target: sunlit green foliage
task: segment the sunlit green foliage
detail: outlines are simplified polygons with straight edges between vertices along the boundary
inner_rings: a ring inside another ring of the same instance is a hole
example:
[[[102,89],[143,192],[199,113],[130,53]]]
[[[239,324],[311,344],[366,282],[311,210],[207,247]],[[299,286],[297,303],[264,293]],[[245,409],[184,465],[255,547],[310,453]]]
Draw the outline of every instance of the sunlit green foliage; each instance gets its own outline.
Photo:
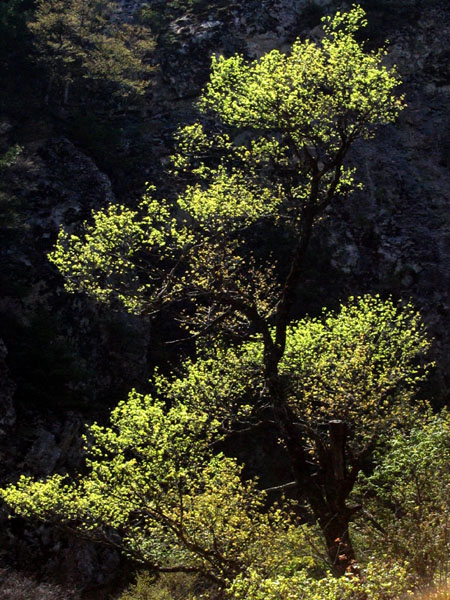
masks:
[[[22,515],[72,524],[95,539],[107,541],[148,566],[166,570],[199,572],[222,584],[252,564],[261,572],[269,574],[292,563],[298,564],[304,551],[304,529],[295,527],[286,514],[275,509],[267,513],[263,511],[266,497],[252,481],[242,482],[241,469],[235,461],[213,452],[215,442],[219,441],[218,422],[206,413],[194,413],[179,403],[166,411],[162,402],[134,393],[112,412],[110,427],[91,426],[86,437],[89,473],[73,482],[57,474],[42,482],[35,482],[23,475],[17,484],[0,492],[4,499]]]
[[[129,586],[123,595],[121,595],[119,600],[196,600],[199,588],[203,591],[199,578],[197,574],[187,574],[181,573],[161,574],[156,579],[155,575],[147,572],[142,572],[137,575],[135,583]],[[201,593],[202,600],[213,600],[214,596]]]
[[[164,269],[159,252],[174,236],[175,225],[166,206],[148,197],[140,204],[139,211],[129,209],[123,206],[113,205],[94,214],[94,224],[86,228],[83,238],[61,231],[58,245],[51,256],[51,260],[57,264],[66,279],[66,288],[72,292],[79,290],[89,293],[101,301],[109,301],[113,298],[123,303],[130,312],[138,312],[141,305],[138,299],[145,294],[155,302],[160,291],[155,284],[162,276]]]
[[[380,66],[381,59],[385,54],[384,50],[366,54],[352,34],[367,24],[363,10],[358,7],[346,13],[338,13],[332,18],[324,18],[324,37],[320,46],[308,40],[304,42],[297,40],[293,45],[291,53],[287,55],[275,50],[268,53],[255,63],[247,64],[241,55],[229,59],[213,58],[211,79],[199,105],[204,109],[209,109],[220,115],[227,124],[282,132],[290,135],[294,144],[301,148],[305,143],[312,146],[311,152],[326,148],[328,156],[321,156],[324,161],[331,158],[341,146],[343,136],[366,136],[370,134],[370,124],[393,121],[402,103],[392,92],[397,83],[394,73]]]
[[[326,313],[320,318],[303,320],[289,327],[285,353],[280,365],[281,375],[289,378],[288,392],[289,402],[299,420],[312,428],[331,420],[340,420],[351,425],[352,442],[349,446],[349,452],[356,453],[383,430],[389,430],[394,423],[402,419],[416,393],[418,384],[426,378],[426,370],[418,359],[424,356],[430,345],[420,316],[410,304],[399,308],[390,300],[382,301],[377,297],[366,296],[349,302],[337,313]]]
[[[159,400],[133,393],[112,412],[110,427],[91,426],[86,437],[89,473],[73,483],[59,474],[39,483],[25,477],[1,492],[4,499],[22,515],[46,520],[72,523],[98,539],[108,539],[140,562],[162,569],[193,569],[222,584],[251,569],[263,578],[313,566],[305,530],[292,522],[287,511],[274,510],[264,513],[266,498],[253,481],[243,482],[241,469],[236,462],[217,453],[216,446],[226,432],[265,413],[270,399],[265,396],[262,372],[262,343],[252,340],[236,350],[216,350],[198,361],[186,363],[183,375],[173,379],[157,376],[156,383]],[[359,458],[374,438],[408,416],[411,391],[424,374],[413,361],[428,346],[417,315],[410,307],[396,309],[392,303],[366,298],[355,301],[336,315],[329,313],[321,320],[303,320],[290,328],[286,354],[281,367],[282,376],[288,381],[289,401],[298,413],[299,423],[310,458],[317,466],[317,475],[333,479],[333,472],[322,473],[321,457],[328,452],[332,469],[332,448],[327,424],[341,418],[349,425],[346,470],[356,470]],[[347,372],[350,353],[355,358]],[[309,408],[316,403],[315,412]]]
[[[286,386],[288,403],[306,436],[312,433],[325,443],[328,435],[327,423],[340,421],[349,425],[348,450],[354,458],[383,433],[409,417],[412,404],[418,385],[426,378],[428,368],[423,360],[430,344],[420,316],[410,304],[398,307],[392,300],[383,301],[378,297],[365,296],[361,298],[352,299],[337,312],[324,311],[320,318],[306,318],[293,324],[288,328],[285,353],[280,363],[280,374]],[[228,419],[243,423],[254,418],[267,407],[268,399],[265,395],[263,364],[264,343],[259,337],[237,347],[208,349],[206,357],[185,363],[186,376],[170,381],[158,377],[170,398],[182,401],[192,408],[201,407],[223,422]]]
[[[360,600],[364,598],[372,600],[395,600],[413,597],[417,600],[423,598],[412,594],[413,586],[406,566],[391,561],[386,557],[383,562],[368,563],[363,569],[359,577],[349,574],[338,580],[329,574],[314,576],[305,568],[290,574],[280,574],[276,577],[268,578],[253,570],[237,578],[228,589],[225,597],[237,600]],[[145,573],[138,575],[136,584],[132,585],[119,600],[213,600],[219,596],[216,587],[202,585],[198,577],[184,574],[165,574],[157,579]],[[422,600],[444,600],[445,596],[427,595]]]
[[[237,600],[358,600],[362,599],[379,600],[397,600],[402,597],[407,597],[411,595],[412,586],[406,568],[399,564],[385,563],[369,563],[358,576],[350,573],[341,578],[336,578],[329,575],[323,578],[311,577],[307,571],[300,571],[290,576],[279,576],[275,578],[264,578],[253,572],[242,578],[237,578],[231,588],[233,597]]]

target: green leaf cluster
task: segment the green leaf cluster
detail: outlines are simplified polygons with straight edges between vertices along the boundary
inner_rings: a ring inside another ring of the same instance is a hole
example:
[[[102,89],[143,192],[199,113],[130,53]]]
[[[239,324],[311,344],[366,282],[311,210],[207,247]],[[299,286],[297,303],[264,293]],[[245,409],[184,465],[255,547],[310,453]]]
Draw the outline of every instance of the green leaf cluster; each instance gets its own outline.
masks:
[[[350,573],[341,578],[337,578],[330,576],[319,578],[312,577],[305,571],[300,571],[290,576],[281,576],[274,578],[264,578],[253,572],[247,577],[236,579],[231,588],[232,596],[238,600],[358,600],[365,598],[372,600],[397,600],[401,597],[407,597],[412,595],[412,587],[406,566],[386,561],[386,563],[369,563],[358,576]]]
[[[419,384],[426,379],[430,364],[425,364],[424,359],[430,345],[419,313],[409,304],[398,306],[390,299],[383,301],[377,296],[366,296],[352,299],[336,313],[325,311],[320,318],[301,320],[288,329],[286,350],[280,365],[281,375],[289,379],[288,398],[297,418],[307,426],[316,429],[322,424],[336,419],[350,425],[352,438],[350,449],[355,452],[359,450],[383,430],[390,430],[408,415]]]
[[[112,412],[110,426],[91,425],[86,436],[88,474],[71,481],[58,474],[43,481],[34,481],[26,476],[0,492],[5,501],[21,515],[70,524],[96,538],[116,545],[140,562],[161,569],[191,568],[222,584],[252,570],[265,578],[288,572],[291,564],[295,570],[312,566],[307,540],[308,528],[298,527],[287,510],[274,509],[265,512],[266,494],[258,489],[256,481],[245,481],[235,460],[223,456],[217,449],[217,444],[229,430],[267,410],[261,364],[262,344],[253,340],[236,349],[216,349],[196,361],[188,361],[181,376],[171,379],[156,377],[157,399],[134,392]],[[413,360],[427,345],[417,314],[409,307],[395,308],[392,302],[365,297],[342,307],[340,314],[325,313],[322,320],[304,320],[290,328],[286,356],[282,364],[282,375],[290,381],[290,399],[305,427],[305,437],[317,446],[310,459],[314,461],[327,445],[327,437],[322,435],[323,425],[336,418],[346,419],[350,427],[350,450],[355,455],[364,450],[367,437],[390,430],[400,411],[408,411],[409,392],[423,375]],[[359,357],[357,365],[350,365],[354,375],[346,376],[350,356]],[[315,412],[309,409],[316,402]]]
[[[356,577],[349,525],[358,508],[347,504],[357,477],[376,447],[401,424],[409,423],[417,412],[413,399],[430,366],[423,358],[430,345],[419,315],[410,304],[399,305],[379,297],[352,298],[336,312],[325,310],[319,318],[292,319],[310,239],[327,209],[354,188],[354,168],[347,164],[347,153],[356,139],[370,137],[376,125],[393,122],[403,103],[393,92],[399,83],[395,70],[383,66],[384,50],[366,53],[355,35],[365,23],[364,11],[356,8],[323,20],[324,35],[320,42],[296,40],[289,55],[274,51],[248,65],[241,56],[213,59],[211,79],[198,103],[206,118],[179,131],[173,163],[177,176],[186,178],[186,186],[174,202],[156,199],[151,188],[136,208],[114,206],[95,212],[81,235],[62,230],[50,259],[64,276],[69,292],[84,291],[96,300],[122,306],[132,313],[154,314],[166,303],[182,308],[175,314],[189,332],[208,340],[198,345],[196,359],[185,361],[181,374],[171,377],[155,375],[155,398],[134,393],[112,412],[110,427],[91,426],[87,434],[88,472],[72,482],[58,475],[39,483],[25,477],[0,493],[22,515],[62,521],[120,548],[153,570],[199,572],[239,599],[394,598],[405,583],[403,567],[398,567],[398,582],[393,587],[369,568],[365,577]],[[307,505],[323,536],[333,573],[349,576],[338,581],[330,577],[316,580],[317,566],[307,542],[312,528],[297,525],[292,507],[267,509],[267,497],[254,480],[244,480],[242,466],[217,450],[225,435],[262,424],[280,437],[293,475],[297,508]],[[281,246],[272,253],[266,238]],[[218,327],[228,335],[217,335]]]
[[[159,250],[167,244],[172,235],[173,222],[168,209],[163,203],[159,203],[147,196],[141,203],[138,210],[133,210],[124,206],[112,205],[93,214],[93,224],[86,227],[83,237],[62,230],[56,248],[49,257],[66,278],[65,287],[69,292],[82,291],[102,302],[115,300],[122,303],[130,312],[139,312],[141,308],[141,298],[147,294],[150,298],[159,292],[156,282],[161,279],[161,263]]]
[[[401,100],[392,93],[399,82],[394,71],[381,66],[381,60],[386,53],[384,49],[366,54],[354,34],[367,24],[363,9],[355,6],[351,11],[324,18],[324,37],[319,45],[309,40],[295,42],[289,55],[273,50],[254,63],[247,64],[242,56],[235,56],[229,59],[213,57],[211,79],[200,102],[200,107],[218,114],[226,124],[280,132],[291,137],[293,143],[300,147],[306,144],[314,150],[325,149],[329,157],[339,148],[343,136],[369,136],[373,124],[393,121],[401,107]]]

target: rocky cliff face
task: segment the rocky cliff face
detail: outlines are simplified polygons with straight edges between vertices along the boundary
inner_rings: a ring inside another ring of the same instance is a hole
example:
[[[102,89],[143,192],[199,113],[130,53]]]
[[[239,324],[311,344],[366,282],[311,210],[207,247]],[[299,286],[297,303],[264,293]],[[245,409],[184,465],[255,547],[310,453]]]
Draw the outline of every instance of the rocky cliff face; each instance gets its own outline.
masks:
[[[435,341],[434,350],[439,366],[435,375],[434,390],[442,402],[448,401],[450,385],[448,355],[450,340],[447,326],[450,319],[450,177],[448,156],[450,135],[448,112],[450,100],[450,56],[443,41],[450,35],[450,13],[445,3],[431,3],[423,7],[417,20],[405,23],[389,33],[390,45],[389,61],[396,64],[404,82],[402,87],[408,105],[395,125],[383,128],[372,141],[355,149],[354,160],[364,185],[363,191],[351,198],[347,206],[341,206],[336,220],[340,225],[331,229],[332,263],[341,271],[347,272],[360,289],[376,290],[404,298],[411,297],[422,312]]]
[[[297,35],[321,35],[317,27],[321,15],[336,10],[338,4],[332,0],[249,0],[245,3],[201,0],[190,2],[191,9],[167,9],[176,3],[121,1],[126,19],[141,6],[166,11],[157,22],[153,11],[150,23],[158,35],[157,63],[161,66],[149,93],[147,110],[105,128],[99,127],[86,144],[73,123],[67,126],[64,113],[31,114],[24,126],[10,106],[0,107],[0,153],[17,143],[22,149],[16,161],[1,172],[0,191],[2,237],[0,243],[0,356],[0,446],[3,481],[25,471],[39,475],[76,468],[82,452],[79,437],[84,421],[99,417],[135,384],[145,390],[151,365],[168,357],[158,347],[147,322],[99,309],[84,298],[66,296],[60,278],[46,259],[61,224],[75,228],[96,208],[117,200],[131,203],[141,193],[146,180],[167,186],[166,164],[175,127],[194,118],[193,101],[207,79],[211,54],[240,52],[253,59],[274,48],[287,50]],[[439,365],[429,390],[439,404],[448,402],[450,385],[449,337],[450,299],[450,117],[450,53],[447,46],[450,33],[450,8],[444,0],[367,2],[371,46],[390,38],[389,61],[398,65],[408,106],[396,124],[382,129],[374,139],[355,148],[352,156],[365,189],[332,210],[312,248],[300,312],[315,310],[326,302],[336,303],[350,294],[368,291],[415,299],[435,339],[435,356]],[[16,522],[3,536],[3,559],[17,567],[33,561],[44,574],[59,572],[64,582],[87,588],[110,581],[118,568],[118,556],[61,537],[47,529]],[[114,161],[101,166],[96,144],[103,135],[116,141],[120,162],[129,166],[134,175],[126,177],[126,166],[116,170]],[[137,157],[135,140],[138,129],[141,148]]]
[[[39,139],[20,139],[21,153],[10,166],[3,169],[1,184],[4,220],[0,245],[1,265],[0,325],[4,340],[0,340],[0,476],[2,483],[14,480],[23,472],[40,476],[77,469],[82,461],[84,424],[126,395],[131,382],[145,382],[148,377],[147,365],[148,323],[123,315],[111,316],[82,298],[69,298],[62,289],[62,283],[45,256],[53,244],[60,225],[73,226],[81,219],[87,218],[92,210],[115,200],[110,180],[86,154],[77,149],[69,139],[34,126]],[[67,587],[76,589],[97,588],[114,578],[119,560],[117,553],[96,547],[43,526],[38,527],[18,520],[6,521],[6,510],[0,511],[0,559],[7,567],[24,569],[30,574],[49,574]],[[31,578],[23,590],[20,577],[5,571],[4,577],[0,577],[0,595],[10,593],[12,598],[33,589],[37,599],[43,597]],[[2,128],[12,140],[19,125]],[[62,590],[53,593],[62,599]]]

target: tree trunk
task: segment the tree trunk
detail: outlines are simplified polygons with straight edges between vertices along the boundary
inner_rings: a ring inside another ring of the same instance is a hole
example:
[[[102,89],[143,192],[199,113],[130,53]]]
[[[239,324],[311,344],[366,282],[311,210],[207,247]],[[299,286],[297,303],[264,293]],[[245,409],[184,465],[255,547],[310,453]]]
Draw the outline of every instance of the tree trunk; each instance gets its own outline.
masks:
[[[324,536],[329,560],[333,571],[336,576],[343,576],[347,571],[356,571],[355,562],[355,553],[349,533],[350,516],[345,516],[345,510],[341,514],[325,515],[319,519],[319,524]]]
[[[317,456],[317,464],[313,466],[305,450],[306,446],[304,436],[296,423],[296,419],[286,399],[283,383],[278,375],[266,378],[267,385],[271,398],[274,415],[279,427],[285,447],[289,456],[291,469],[297,485],[299,501],[307,500],[323,534],[331,567],[336,576],[342,576],[349,570],[356,571],[354,550],[349,533],[349,524],[354,511],[345,504],[353,485],[347,470],[345,452],[347,429],[346,424],[337,420],[330,422],[328,444],[323,444]]]
[[[71,79],[67,79],[65,82],[64,87],[64,92],[63,103],[65,107],[68,104],[69,98],[70,80]]]

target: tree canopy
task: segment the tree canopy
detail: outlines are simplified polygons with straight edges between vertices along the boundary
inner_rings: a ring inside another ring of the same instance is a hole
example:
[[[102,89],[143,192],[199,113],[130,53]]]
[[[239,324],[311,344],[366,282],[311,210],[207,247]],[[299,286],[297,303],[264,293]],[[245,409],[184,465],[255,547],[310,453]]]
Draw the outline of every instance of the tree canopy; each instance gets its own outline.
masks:
[[[88,473],[74,480],[58,475],[41,482],[23,476],[18,483],[1,491],[2,496],[19,514],[74,526],[98,540],[117,546],[137,561],[159,571],[199,572],[224,587],[252,572],[264,578],[280,575],[291,564],[308,570],[308,536],[315,535],[299,523],[288,507],[266,510],[267,497],[254,480],[245,481],[236,460],[228,458],[218,451],[218,444],[232,431],[275,416],[280,409],[265,388],[261,339],[255,339],[237,348],[211,348],[203,358],[185,363],[182,374],[174,377],[155,376],[155,397],[133,393],[112,412],[110,426],[91,425],[86,436]],[[298,461],[308,458],[301,471],[295,471],[298,501],[309,503],[326,537],[326,548],[330,552],[330,534],[344,536],[343,522],[359,509],[345,504],[365,460],[384,436],[411,419],[414,413],[412,395],[426,371],[415,361],[429,346],[418,315],[411,307],[396,308],[392,302],[368,297],[352,301],[337,314],[325,313],[321,319],[304,319],[289,328],[286,354],[280,365],[280,375],[285,383],[287,403],[284,409],[292,414],[291,427],[295,430]],[[334,549],[344,553],[349,541],[334,538]]]

